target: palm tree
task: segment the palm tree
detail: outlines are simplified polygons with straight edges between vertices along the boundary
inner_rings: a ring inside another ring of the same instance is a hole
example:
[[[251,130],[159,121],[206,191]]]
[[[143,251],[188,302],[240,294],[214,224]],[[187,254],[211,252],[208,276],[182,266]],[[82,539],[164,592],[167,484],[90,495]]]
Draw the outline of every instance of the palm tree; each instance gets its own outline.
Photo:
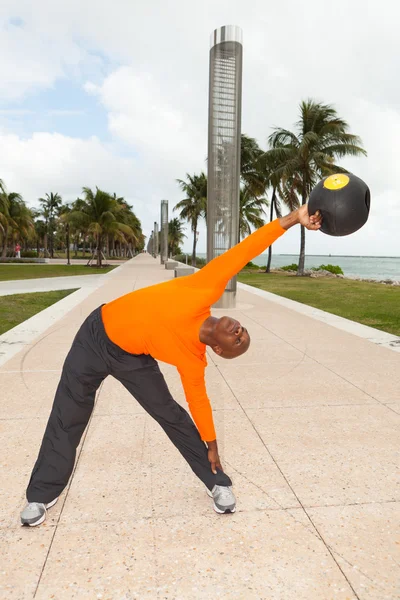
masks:
[[[54,239],[55,217],[62,203],[62,199],[60,195],[56,193],[51,192],[50,194],[46,193],[46,198],[39,198],[39,201],[42,206],[42,213],[46,220],[46,223],[48,227],[48,231],[50,232],[49,238],[50,244],[50,254],[51,258],[54,258]],[[46,244],[46,250],[47,248],[47,242]]]
[[[31,211],[33,222],[34,228],[32,234],[33,240],[36,244],[38,257],[40,257],[40,249],[44,244],[44,238],[47,232],[47,228],[45,222],[39,218],[43,212],[36,208],[32,208]]]
[[[251,234],[251,227],[258,228],[265,224],[265,220],[262,215],[265,215],[264,208],[266,206],[267,202],[265,198],[258,198],[253,196],[248,188],[244,187],[240,191],[239,227],[239,240],[247,235]]]
[[[0,223],[3,235],[3,242],[2,257],[6,257],[7,253],[9,238],[11,242],[16,238],[26,239],[33,230],[34,227],[32,214],[30,210],[26,205],[21,195],[15,192],[7,193],[2,182],[0,196],[0,209],[2,214]]]
[[[180,246],[186,236],[182,229],[182,223],[178,218],[174,218],[169,221],[168,226],[168,255],[172,256],[180,253]]]
[[[338,172],[347,172],[344,168],[336,164],[336,159],[348,156],[367,156],[359,137],[348,132],[349,127],[348,123],[337,115],[336,109],[332,106],[319,103],[310,99],[300,103],[300,118],[296,125],[296,133],[284,129],[276,128],[269,138],[270,148],[269,153],[278,166],[275,171],[275,175],[280,179],[291,183],[292,187],[300,196],[302,206],[306,203],[309,194],[319,178]],[[298,275],[304,275],[305,247],[305,230],[301,225],[301,238]]]
[[[7,251],[7,242],[9,222],[8,220],[9,216],[9,201],[5,186],[3,180],[0,180],[0,231],[2,235],[3,241],[3,247],[1,256],[5,258]]]
[[[186,193],[186,198],[177,203],[173,210],[180,209],[180,218],[189,222],[193,233],[192,265],[196,266],[197,225],[200,218],[205,216],[207,203],[207,177],[202,171],[199,175],[192,175],[186,174],[187,181],[177,180],[182,192]]]
[[[264,153],[255,139],[250,137],[245,134],[241,134],[241,171],[240,175],[242,183],[251,193],[255,197],[262,196],[265,192],[268,185],[268,178],[269,172],[265,170],[262,160]]]
[[[72,213],[72,209],[70,205],[65,205],[60,208],[59,215],[59,222],[62,227],[63,231],[65,235],[65,242],[67,258],[67,264],[70,265],[70,240],[71,222],[68,216]]]
[[[276,218],[282,217],[282,204],[286,205],[290,212],[299,206],[299,201],[297,193],[296,178],[286,178],[276,172],[279,166],[275,154],[267,150],[258,161],[258,166],[263,173],[269,187],[272,188],[272,193],[269,216],[270,223]],[[272,257],[272,244],[268,248],[268,258],[265,273],[270,273]]]
[[[67,218],[70,226],[70,233],[74,236],[75,256],[76,258],[78,255],[78,250],[80,242],[82,242],[83,250],[83,258],[86,254],[86,245],[89,233],[88,229],[89,225],[89,218],[85,211],[87,206],[86,201],[78,197],[71,205],[71,210],[68,214]]]
[[[3,235],[4,233],[5,227],[7,222],[6,215],[8,211],[8,203],[5,186],[2,180],[0,178],[0,231]]]
[[[90,233],[94,233],[96,241],[97,266],[102,267],[102,253],[104,236],[110,234],[116,235],[121,234],[127,237],[123,239],[134,239],[134,232],[129,226],[117,220],[117,216],[120,210],[118,203],[110,194],[97,188],[95,193],[88,187],[83,187],[84,199],[84,205],[80,204],[80,210],[73,210],[67,217],[74,226],[84,228]]]
[[[134,212],[132,206],[127,203],[123,197],[117,197],[114,192],[113,199],[118,207],[118,212],[117,216],[119,221],[124,224],[129,226],[134,234],[132,235],[122,238],[120,231],[116,236],[112,236],[113,249],[114,249],[115,241],[118,238],[120,242],[124,243],[131,251],[139,248],[140,244],[144,242],[141,222]]]

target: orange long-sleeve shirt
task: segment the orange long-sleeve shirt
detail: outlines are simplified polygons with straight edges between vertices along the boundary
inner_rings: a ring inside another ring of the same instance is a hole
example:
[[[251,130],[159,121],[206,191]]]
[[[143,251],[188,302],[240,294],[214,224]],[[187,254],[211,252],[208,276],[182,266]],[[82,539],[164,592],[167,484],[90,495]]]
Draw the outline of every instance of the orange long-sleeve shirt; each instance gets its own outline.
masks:
[[[199,339],[199,331],[201,326],[210,315],[210,308],[221,296],[229,279],[235,275],[252,259],[260,254],[286,231],[280,225],[279,221],[275,220],[259,229],[231,249],[211,261],[199,271],[189,276],[178,278],[129,293],[103,306],[102,316],[106,333],[112,341],[123,349],[134,354],[149,354],[155,359],[177,366],[191,414],[203,440],[211,441],[216,438],[210,402],[207,395],[205,383],[206,347]]]

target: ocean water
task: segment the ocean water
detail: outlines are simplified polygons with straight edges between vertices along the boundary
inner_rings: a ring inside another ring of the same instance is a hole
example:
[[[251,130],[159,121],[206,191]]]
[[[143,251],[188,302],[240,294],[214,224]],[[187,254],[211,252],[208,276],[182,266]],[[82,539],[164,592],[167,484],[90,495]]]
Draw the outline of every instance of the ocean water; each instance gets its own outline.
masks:
[[[400,257],[347,256],[337,256],[331,255],[327,256],[319,255],[321,256],[306,255],[305,268],[318,267],[322,264],[328,264],[339,265],[342,269],[345,277],[382,280],[387,279],[396,280],[400,281]],[[272,268],[277,268],[294,263],[298,264],[298,255],[292,254],[272,254]],[[265,266],[268,259],[268,254],[263,254],[252,260],[254,263],[260,266]],[[207,255],[198,253],[198,256],[205,258]]]

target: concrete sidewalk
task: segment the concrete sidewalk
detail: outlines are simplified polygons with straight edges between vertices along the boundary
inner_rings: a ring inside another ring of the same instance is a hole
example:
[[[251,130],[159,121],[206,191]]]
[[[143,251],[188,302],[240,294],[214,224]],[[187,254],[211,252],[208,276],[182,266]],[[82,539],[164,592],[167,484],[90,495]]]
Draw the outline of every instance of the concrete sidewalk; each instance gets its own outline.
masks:
[[[90,287],[97,288],[100,281],[103,275],[81,275],[77,276],[54,277],[31,279],[4,281],[0,282],[0,296],[38,292],[44,292],[58,290],[77,289],[75,288]]]
[[[207,379],[223,463],[234,482],[239,508],[234,515],[216,516],[202,486],[164,434],[117,381],[108,378],[99,391],[93,416],[83,439],[70,484],[42,527],[24,529],[18,525],[18,514],[24,504],[24,491],[39,447],[65,356],[81,322],[96,306],[134,289],[173,277],[148,255],[141,255],[127,263],[67,314],[0,368],[2,399],[0,406],[1,473],[0,540],[0,599],[137,599],[342,600],[395,600],[400,598],[400,495],[399,490],[400,354],[240,289],[237,308],[230,312],[249,329],[253,342],[247,354],[231,362],[210,354]],[[186,405],[177,372],[171,366],[161,365],[174,397]]]

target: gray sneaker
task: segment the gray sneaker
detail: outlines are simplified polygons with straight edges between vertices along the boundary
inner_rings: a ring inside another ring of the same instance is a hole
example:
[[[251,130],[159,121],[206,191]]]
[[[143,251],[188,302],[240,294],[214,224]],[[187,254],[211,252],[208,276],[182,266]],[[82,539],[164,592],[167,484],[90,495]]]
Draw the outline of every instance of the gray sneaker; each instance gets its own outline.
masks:
[[[206,489],[207,493],[214,501],[214,509],[217,513],[221,514],[230,513],[234,513],[236,509],[236,500],[232,490],[232,486],[223,486],[215,485],[211,492],[207,487]]]
[[[32,502],[27,504],[20,516],[22,525],[32,526],[30,527],[36,526],[40,524],[44,521],[46,517],[46,513],[47,509],[53,506],[57,501],[58,497],[48,504]]]

